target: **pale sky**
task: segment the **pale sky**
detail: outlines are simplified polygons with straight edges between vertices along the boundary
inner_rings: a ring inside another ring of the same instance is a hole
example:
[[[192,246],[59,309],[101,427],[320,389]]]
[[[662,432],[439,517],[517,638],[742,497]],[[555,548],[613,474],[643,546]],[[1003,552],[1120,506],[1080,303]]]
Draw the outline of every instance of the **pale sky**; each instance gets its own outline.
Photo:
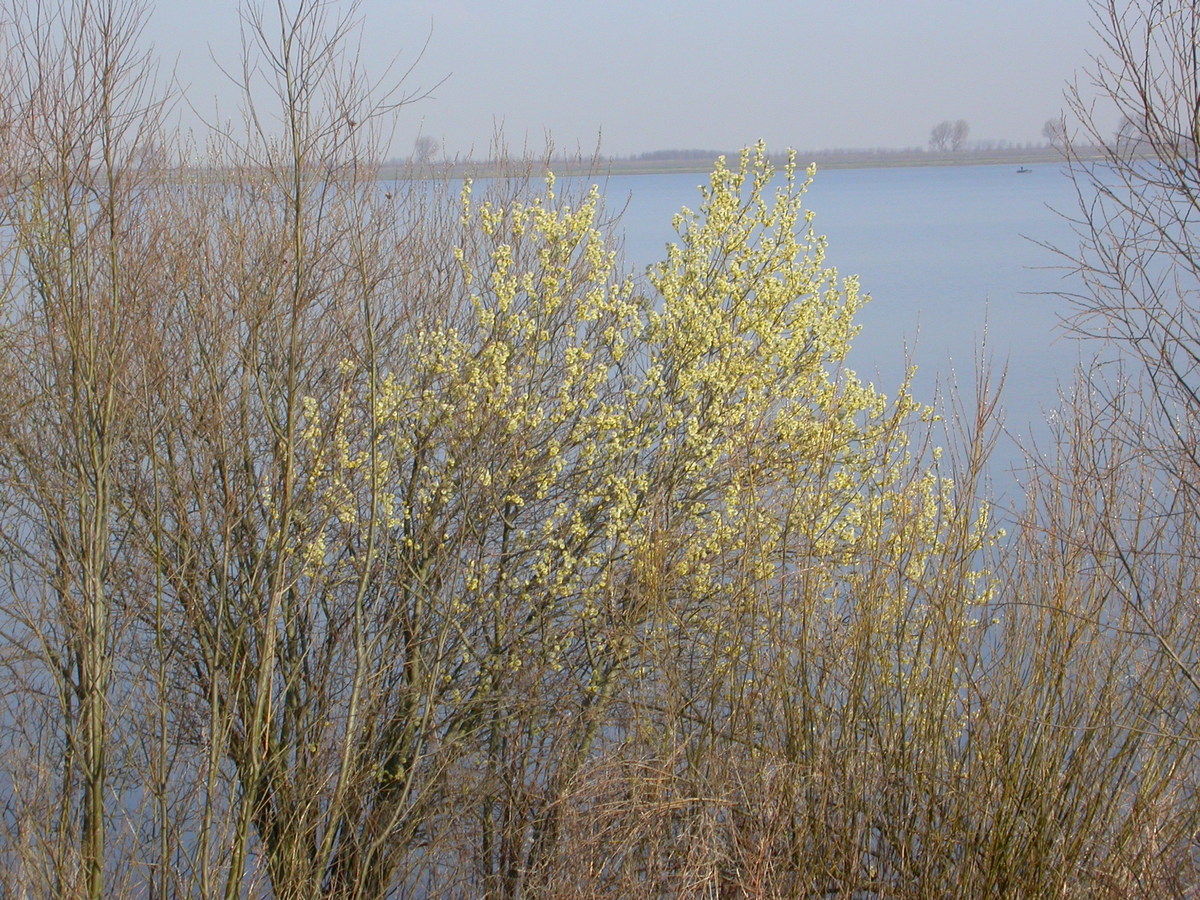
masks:
[[[431,97],[401,110],[392,152],[406,156],[420,132],[438,139],[449,155],[485,156],[498,125],[512,147],[540,151],[550,135],[558,149],[592,151],[599,137],[601,152],[616,155],[677,148],[731,150],[763,138],[772,150],[926,146],[932,126],[943,119],[967,119],[971,138],[1040,142],[1042,125],[1063,107],[1063,89],[1088,62],[1088,51],[1097,47],[1086,0],[627,0],[367,0],[361,4],[363,61],[370,72],[382,74],[394,56],[400,71],[416,64],[406,83],[411,90],[439,85]],[[176,71],[196,108],[229,110],[235,96],[209,57],[236,69],[240,61],[237,3],[157,0],[145,36]]]

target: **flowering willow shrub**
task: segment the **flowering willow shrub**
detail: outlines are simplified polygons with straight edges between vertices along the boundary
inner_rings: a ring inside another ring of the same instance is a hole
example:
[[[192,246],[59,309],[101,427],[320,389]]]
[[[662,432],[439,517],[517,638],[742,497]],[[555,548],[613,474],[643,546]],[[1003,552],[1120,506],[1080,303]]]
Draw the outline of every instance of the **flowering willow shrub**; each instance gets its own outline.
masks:
[[[986,521],[937,474],[925,446],[911,442],[931,416],[901,385],[893,401],[843,368],[861,299],[856,282],[828,267],[792,161],[778,179],[761,146],[715,169],[697,212],[685,210],[675,220],[679,238],[641,284],[623,276],[598,222],[596,190],[573,205],[559,201],[552,178],[539,199],[501,203],[462,193],[461,225],[467,240],[454,251],[461,297],[402,336],[395,357],[365,371],[344,363],[350,381],[331,410],[307,400],[303,440],[309,484],[325,518],[302,550],[308,579],[365,587],[393,627],[378,680],[392,686],[393,727],[373,736],[377,801],[400,783],[472,799],[422,831],[457,836],[458,863],[498,891],[516,894],[570,849],[560,819],[590,765],[612,753],[669,757],[695,792],[721,797],[729,758],[770,758],[824,770],[871,766],[871,779],[886,775],[882,753],[919,727],[947,754],[960,733],[964,685],[955,668],[972,632],[969,609],[978,599],[970,562],[986,541]],[[855,822],[820,821],[812,830],[846,829],[848,859],[856,853]]]

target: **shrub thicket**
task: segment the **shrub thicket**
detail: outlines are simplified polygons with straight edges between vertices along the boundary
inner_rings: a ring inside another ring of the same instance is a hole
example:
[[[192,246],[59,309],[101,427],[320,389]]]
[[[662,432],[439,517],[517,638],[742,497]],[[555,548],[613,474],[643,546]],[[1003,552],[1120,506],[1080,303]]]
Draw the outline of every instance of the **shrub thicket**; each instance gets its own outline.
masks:
[[[1155,471],[1121,439],[1092,436],[1106,410],[1080,402],[1056,464],[1037,473],[1011,539],[1001,542],[979,484],[995,428],[991,390],[945,430],[947,453],[935,450],[936,417],[898,384],[890,399],[843,368],[860,299],[856,283],[827,268],[794,162],[775,172],[760,146],[717,164],[696,210],[676,217],[677,239],[641,281],[625,276],[597,194],[520,176],[483,186],[378,182],[376,133],[391,107],[367,92],[324,5],[306,1],[270,29],[251,16],[265,87],[247,83],[244,129],[216,129],[197,163],[163,131],[148,61],[136,51],[139,8],[114,0],[6,7],[0,153],[5,301],[0,412],[1,663],[5,672],[0,882],[11,897],[731,897],[1158,896],[1193,884],[1191,698],[1165,645],[1191,652],[1189,531],[1154,529]],[[1145,532],[1156,567],[1135,573],[1103,537]]]

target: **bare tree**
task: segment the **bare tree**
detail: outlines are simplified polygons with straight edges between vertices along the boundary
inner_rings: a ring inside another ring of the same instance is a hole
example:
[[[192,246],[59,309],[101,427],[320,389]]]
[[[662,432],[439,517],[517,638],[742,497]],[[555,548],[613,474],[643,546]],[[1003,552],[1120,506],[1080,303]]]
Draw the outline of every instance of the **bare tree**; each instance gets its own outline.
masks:
[[[1082,279],[1082,288],[1066,298],[1075,306],[1070,323],[1076,335],[1097,341],[1108,363],[1093,372],[1088,389],[1074,402],[1075,412],[1095,417],[1097,407],[1119,413],[1108,427],[1124,444],[1119,453],[1134,455],[1139,474],[1123,490],[1139,499],[1136,514],[1112,514],[1093,530],[1100,555],[1119,561],[1120,569],[1112,574],[1113,596],[1136,613],[1139,630],[1168,664],[1184,696],[1172,709],[1195,708],[1200,701],[1200,642],[1195,605],[1182,599],[1193,595],[1189,562],[1198,552],[1194,544],[1200,486],[1200,230],[1196,227],[1200,185],[1200,74],[1195,57],[1200,41],[1200,4],[1185,0],[1092,3],[1105,48],[1094,59],[1087,81],[1070,92],[1069,104],[1080,134],[1064,145],[1080,205],[1074,220],[1079,244],[1059,250]],[[1198,737],[1195,719],[1171,716],[1169,729],[1189,743]],[[1097,469],[1119,454],[1114,447],[1092,461]],[[1109,501],[1114,510],[1129,498],[1115,493]],[[1186,582],[1162,588],[1164,577]],[[1110,129],[1114,117],[1121,123],[1115,134]]]
[[[931,132],[930,141],[931,150],[944,151],[949,150],[956,151],[961,149],[965,142],[969,133],[968,123],[961,119],[955,121],[945,120],[934,126]]]
[[[412,155],[413,161],[419,164],[426,164],[432,162],[436,157],[440,148],[436,139],[428,135],[420,135],[415,139],[413,151]]]
[[[1067,136],[1067,130],[1065,121],[1062,116],[1047,119],[1042,128],[1041,133],[1043,137],[1049,145],[1055,148],[1061,149],[1066,146]]]
[[[933,127],[930,138],[930,144],[932,150],[939,151],[945,151],[950,145],[953,132],[953,123],[948,120],[944,120]]]
[[[952,151],[958,151],[962,149],[966,141],[969,134],[969,125],[964,119],[954,121],[951,127],[949,139],[949,146]]]
[[[60,758],[48,762],[56,769],[61,788],[54,820],[29,825],[51,851],[53,891],[96,899],[110,894],[114,843],[125,839],[113,823],[126,821],[111,799],[125,795],[127,782],[117,776],[127,759],[113,729],[114,711],[123,706],[117,665],[129,622],[119,600],[122,571],[116,522],[121,502],[121,473],[136,426],[127,394],[144,377],[133,352],[149,298],[160,286],[155,222],[140,220],[154,190],[142,165],[158,136],[156,121],[161,104],[149,78],[149,60],[135,45],[146,8],[138,2],[76,2],[61,5],[25,4],[5,12],[9,48],[5,96],[14,111],[11,164],[28,188],[5,196],[7,220],[26,282],[16,298],[22,342],[8,350],[9,400],[22,411],[5,422],[6,533],[20,583],[5,621],[27,646],[37,646],[42,669],[25,674],[58,701],[57,714],[43,722],[50,745],[60,744]]]
[[[1080,201],[1079,247],[1063,251],[1083,277],[1084,291],[1071,298],[1077,309],[1072,323],[1079,334],[1108,340],[1142,368],[1163,430],[1157,437],[1184,489],[1200,489],[1200,462],[1193,436],[1200,419],[1200,319],[1195,300],[1200,293],[1200,236],[1195,225],[1196,199],[1200,185],[1200,75],[1191,62],[1200,37],[1200,5],[1187,1],[1119,3],[1114,0],[1094,4],[1106,51],[1095,59],[1089,83],[1072,92],[1069,99],[1082,133],[1066,147]],[[1122,125],[1113,136],[1106,123],[1115,112]],[[1088,157],[1094,147],[1101,154],[1098,163]],[[1088,98],[1093,92],[1103,98],[1102,106]]]

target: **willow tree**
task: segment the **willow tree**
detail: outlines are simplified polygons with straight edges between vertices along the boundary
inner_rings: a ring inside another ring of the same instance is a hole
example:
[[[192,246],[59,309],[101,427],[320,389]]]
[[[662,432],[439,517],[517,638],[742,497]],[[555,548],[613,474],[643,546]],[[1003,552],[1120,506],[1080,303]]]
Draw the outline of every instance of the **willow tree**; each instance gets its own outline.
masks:
[[[919,725],[950,747],[958,726],[945,714],[965,697],[959,654],[974,641],[972,607],[979,599],[972,560],[987,538],[986,518],[935,471],[919,440],[928,413],[901,388],[893,402],[843,368],[860,300],[856,282],[827,267],[792,161],[777,175],[760,146],[716,167],[698,210],[677,216],[678,240],[642,284],[623,276],[599,226],[596,191],[571,204],[559,199],[552,178],[534,199],[462,197],[461,223],[470,240],[453,248],[452,289],[373,366],[346,357],[336,403],[306,400],[303,469],[320,509],[296,550],[297,579],[345,618],[336,647],[356,660],[363,687],[330,692],[304,711],[353,752],[319,781],[341,788],[343,804],[313,807],[338,821],[310,826],[339,836],[336,870],[371,880],[375,865],[397,867],[419,838],[475,891],[513,897],[563,889],[562,866],[578,860],[580,835],[562,825],[601,764],[652,760],[668,768],[674,789],[727,800],[744,772],[728,763],[769,758],[807,767],[860,765],[857,731],[867,719],[886,744]],[[599,851],[611,860],[650,851],[634,841]],[[695,875],[686,860],[676,859],[676,877]]]

